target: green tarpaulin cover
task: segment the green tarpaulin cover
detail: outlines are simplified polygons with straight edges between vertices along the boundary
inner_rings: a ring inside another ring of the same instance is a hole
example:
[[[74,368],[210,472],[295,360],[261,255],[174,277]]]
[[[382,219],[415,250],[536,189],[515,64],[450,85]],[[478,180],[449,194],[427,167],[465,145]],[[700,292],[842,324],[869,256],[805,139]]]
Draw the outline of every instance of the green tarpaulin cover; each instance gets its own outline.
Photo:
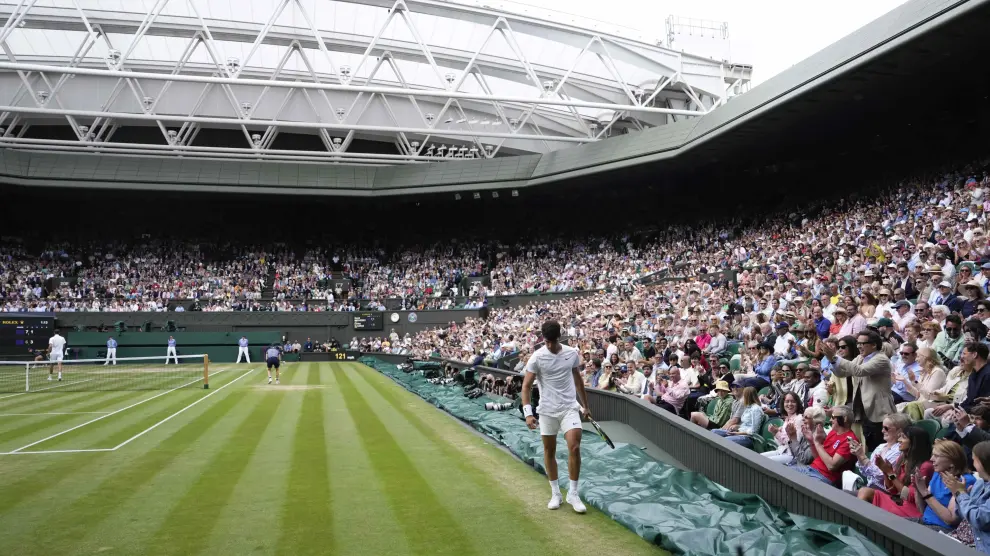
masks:
[[[733,493],[696,472],[685,471],[657,461],[636,446],[619,443],[612,450],[595,434],[585,432],[582,441],[582,496],[584,500],[647,540],[676,554],[751,556],[881,555],[887,553],[849,527],[796,515],[770,506],[758,496]],[[528,430],[518,411],[486,411],[484,405],[488,401],[506,401],[485,396],[471,400],[464,397],[462,385],[442,386],[431,384],[419,373],[402,373],[396,366],[371,357],[363,357],[360,361],[386,375],[407,389],[508,447],[518,457],[544,474],[542,444],[538,432]],[[566,450],[558,450],[558,467],[566,470]]]

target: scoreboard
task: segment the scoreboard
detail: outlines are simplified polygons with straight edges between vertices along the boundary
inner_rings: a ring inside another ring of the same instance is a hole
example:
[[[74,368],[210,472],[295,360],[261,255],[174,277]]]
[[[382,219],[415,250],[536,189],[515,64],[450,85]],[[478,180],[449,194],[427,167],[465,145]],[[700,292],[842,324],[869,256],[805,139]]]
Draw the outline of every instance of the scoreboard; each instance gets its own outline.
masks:
[[[383,312],[359,312],[354,314],[353,326],[354,330],[368,330],[372,331],[383,330],[384,326]]]
[[[47,348],[49,339],[54,335],[55,327],[55,316],[43,315],[5,314],[0,312],[0,357],[8,357],[27,358],[37,351],[43,351]]]

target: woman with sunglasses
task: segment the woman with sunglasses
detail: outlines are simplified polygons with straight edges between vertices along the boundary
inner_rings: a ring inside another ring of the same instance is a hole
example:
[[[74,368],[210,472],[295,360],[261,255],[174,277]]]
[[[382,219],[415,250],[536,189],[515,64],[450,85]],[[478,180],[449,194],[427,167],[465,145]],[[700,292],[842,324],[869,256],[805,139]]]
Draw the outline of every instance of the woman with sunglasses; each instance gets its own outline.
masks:
[[[922,326],[921,336],[916,343],[920,349],[923,348],[929,348],[933,346],[938,335],[941,331],[941,328],[938,323],[930,321],[924,323]]]
[[[931,441],[926,431],[918,426],[908,426],[898,436],[900,456],[890,471],[885,473],[883,487],[879,488],[862,487],[857,494],[859,498],[891,513],[908,519],[917,520],[921,517],[916,498],[917,490],[911,478],[919,474],[927,484],[935,472],[931,461],[932,455]]]
[[[902,454],[899,441],[901,434],[912,423],[907,415],[900,413],[886,415],[882,423],[882,434],[884,442],[877,447],[868,458],[866,454],[866,446],[858,441],[854,442],[851,447],[853,453],[857,459],[856,468],[866,480],[866,487],[876,490],[885,490],[885,479],[892,471],[894,466],[901,458]]]

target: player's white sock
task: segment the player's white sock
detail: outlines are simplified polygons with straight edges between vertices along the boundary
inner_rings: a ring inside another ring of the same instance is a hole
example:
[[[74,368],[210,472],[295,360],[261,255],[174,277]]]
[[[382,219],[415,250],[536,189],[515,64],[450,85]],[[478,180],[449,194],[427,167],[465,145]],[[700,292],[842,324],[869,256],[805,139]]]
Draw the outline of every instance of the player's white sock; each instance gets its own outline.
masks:
[[[62,371],[58,372],[58,380],[62,380],[62,372],[60,372]]]
[[[578,481],[576,480],[570,480],[569,483],[569,494],[572,494],[577,495],[579,491],[578,490]]]
[[[552,495],[556,496],[560,496],[561,494],[559,485],[557,480],[550,480],[550,484],[552,492]]]

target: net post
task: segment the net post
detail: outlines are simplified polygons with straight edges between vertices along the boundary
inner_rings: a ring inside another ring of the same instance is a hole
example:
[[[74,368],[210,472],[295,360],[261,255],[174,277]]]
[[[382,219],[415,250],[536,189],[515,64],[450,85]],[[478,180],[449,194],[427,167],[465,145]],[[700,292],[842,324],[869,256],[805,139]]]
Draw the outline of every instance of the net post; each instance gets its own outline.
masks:
[[[206,354],[204,354],[204,389],[209,389],[209,356]]]
[[[30,363],[26,363],[25,366],[25,392],[29,392],[30,390]]]

